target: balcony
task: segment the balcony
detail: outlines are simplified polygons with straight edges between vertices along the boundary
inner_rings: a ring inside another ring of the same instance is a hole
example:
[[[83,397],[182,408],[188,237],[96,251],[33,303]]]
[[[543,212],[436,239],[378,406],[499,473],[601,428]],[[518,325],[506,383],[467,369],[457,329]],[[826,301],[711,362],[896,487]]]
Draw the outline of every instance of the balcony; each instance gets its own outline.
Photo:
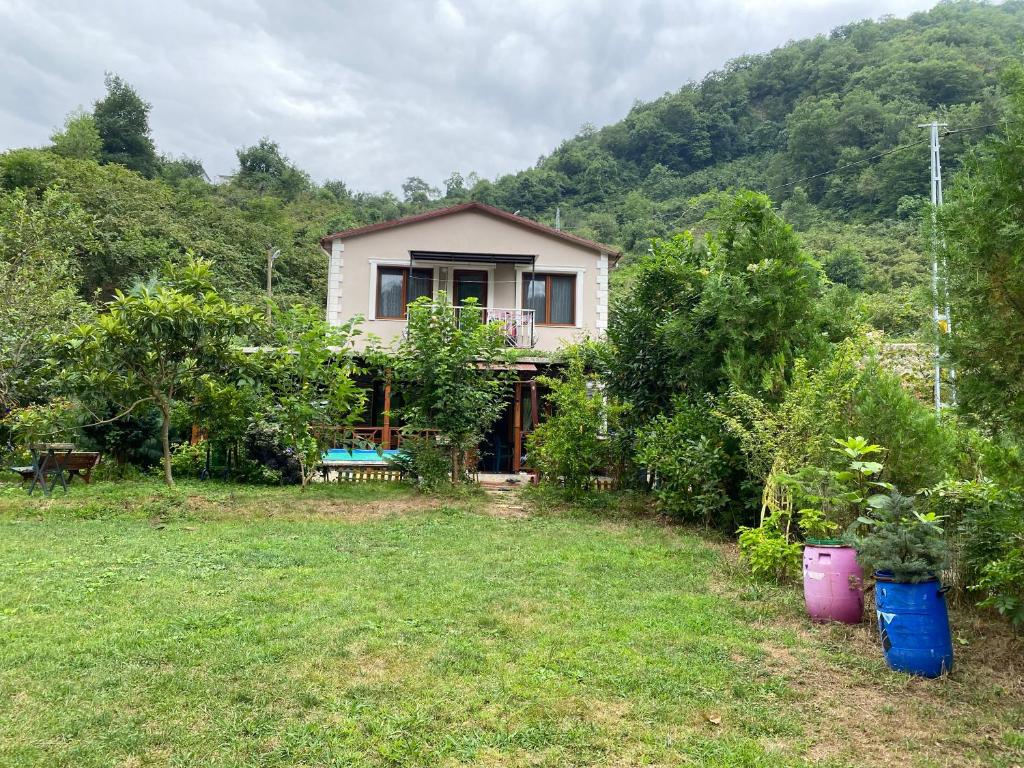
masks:
[[[531,309],[489,308],[483,308],[484,321],[489,324],[496,324],[501,328],[506,346],[514,348],[529,349],[535,346],[536,340],[534,332],[535,322],[535,311]],[[460,316],[464,306],[454,306],[456,316]],[[403,337],[409,333],[407,327],[403,332]]]
[[[484,316],[487,323],[497,323],[502,329],[507,346],[515,348],[533,348],[535,344],[534,325],[534,317],[535,311],[531,309],[484,308]],[[456,307],[457,313],[462,307]]]

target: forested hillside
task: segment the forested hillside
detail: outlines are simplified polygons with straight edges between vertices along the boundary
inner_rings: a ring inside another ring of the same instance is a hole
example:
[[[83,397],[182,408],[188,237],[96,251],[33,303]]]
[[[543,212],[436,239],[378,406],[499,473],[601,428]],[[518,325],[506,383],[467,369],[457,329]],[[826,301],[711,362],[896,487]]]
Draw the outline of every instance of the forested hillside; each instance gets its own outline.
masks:
[[[438,187],[411,175],[402,195],[355,193],[339,180],[316,184],[268,138],[238,150],[239,170],[229,179],[210,180],[197,159],[160,156],[148,133],[149,104],[118,76],[108,77],[107,94],[89,113],[74,113],[44,148],[12,150],[0,156],[0,183],[6,227],[18,216],[35,216],[41,241],[25,245],[45,259],[67,258],[69,278],[87,302],[150,272],[159,261],[192,253],[214,259],[220,287],[240,297],[257,298],[263,290],[267,248],[283,251],[275,266],[277,299],[319,304],[324,302],[326,264],[316,242],[326,232],[475,198],[552,224],[559,208],[563,226],[579,234],[620,245],[628,256],[645,251],[650,238],[701,225],[719,191],[740,186],[769,193],[835,282],[850,286],[869,320],[896,335],[913,334],[922,316],[912,299],[928,278],[918,238],[920,201],[927,192],[927,141],[917,124],[937,116],[955,130],[943,139],[945,169],[953,172],[964,149],[983,137],[1000,115],[999,75],[1024,38],[1024,3],[1015,1],[996,6],[969,2],[944,4],[906,20],[859,21],[763,55],[744,57],[653,102],[636,104],[623,121],[598,129],[587,126],[529,169],[491,181],[455,171]],[[68,219],[80,222],[79,228],[55,234]]]

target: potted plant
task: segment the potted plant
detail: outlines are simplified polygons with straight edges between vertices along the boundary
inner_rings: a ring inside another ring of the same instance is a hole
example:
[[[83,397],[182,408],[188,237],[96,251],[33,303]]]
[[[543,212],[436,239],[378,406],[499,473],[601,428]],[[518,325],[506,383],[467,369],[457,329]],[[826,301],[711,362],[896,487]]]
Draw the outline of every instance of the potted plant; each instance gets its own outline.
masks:
[[[856,549],[861,566],[875,573],[876,610],[881,641],[888,665],[895,670],[928,677],[936,677],[953,669],[953,651],[945,595],[938,576],[948,563],[948,551],[940,517],[932,512],[922,513],[915,510],[915,500],[893,489],[886,495],[874,495],[868,501],[869,511],[859,517],[847,532],[847,539]]]
[[[834,535],[854,521],[866,507],[873,480],[882,471],[882,464],[865,458],[883,451],[879,445],[869,444],[864,437],[858,436],[835,441],[837,445],[832,450],[843,458],[846,467],[838,470],[815,467],[806,467],[793,475],[783,477],[783,481],[791,490],[800,508],[797,514],[798,524],[805,540],[803,556],[803,577],[805,604],[810,617],[816,621],[836,621],[853,624],[861,621],[863,614],[863,573],[857,561],[856,550]]]

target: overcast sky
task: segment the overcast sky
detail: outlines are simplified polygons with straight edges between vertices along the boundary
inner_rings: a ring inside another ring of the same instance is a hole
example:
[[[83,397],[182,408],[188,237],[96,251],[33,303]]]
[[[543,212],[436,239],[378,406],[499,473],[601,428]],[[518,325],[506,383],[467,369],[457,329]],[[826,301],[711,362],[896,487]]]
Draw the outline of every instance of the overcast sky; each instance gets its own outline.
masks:
[[[903,16],[934,4],[928,0],[565,0],[376,0],[289,2],[285,0],[169,0],[146,2],[0,0],[0,148],[43,145],[68,112],[102,97],[104,71],[118,72],[152,104],[151,125],[159,152],[200,157],[211,176],[233,172],[236,149],[267,135],[316,180],[340,178],[357,190],[398,192],[405,177],[418,174],[437,186],[454,169],[489,177],[528,167],[588,122],[600,126],[622,118],[636,99],[649,100],[720,67],[737,55],[764,51],[851,21],[888,14]]]

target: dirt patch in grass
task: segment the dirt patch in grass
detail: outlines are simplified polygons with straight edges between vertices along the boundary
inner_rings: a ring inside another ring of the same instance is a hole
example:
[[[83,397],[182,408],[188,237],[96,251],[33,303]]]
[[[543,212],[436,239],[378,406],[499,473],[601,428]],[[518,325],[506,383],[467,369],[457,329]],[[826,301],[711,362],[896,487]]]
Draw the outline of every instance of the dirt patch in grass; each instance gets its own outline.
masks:
[[[487,490],[486,499],[480,504],[473,507],[489,515],[500,518],[514,520],[520,520],[530,517],[530,512],[522,499],[520,490]]]
[[[410,495],[378,500],[354,500],[324,498],[290,499],[278,502],[268,499],[234,499],[216,500],[198,496],[189,496],[187,500],[188,511],[209,518],[258,518],[281,519],[328,519],[343,522],[360,523],[400,515],[415,514],[437,509],[444,505],[443,500],[419,495]]]

